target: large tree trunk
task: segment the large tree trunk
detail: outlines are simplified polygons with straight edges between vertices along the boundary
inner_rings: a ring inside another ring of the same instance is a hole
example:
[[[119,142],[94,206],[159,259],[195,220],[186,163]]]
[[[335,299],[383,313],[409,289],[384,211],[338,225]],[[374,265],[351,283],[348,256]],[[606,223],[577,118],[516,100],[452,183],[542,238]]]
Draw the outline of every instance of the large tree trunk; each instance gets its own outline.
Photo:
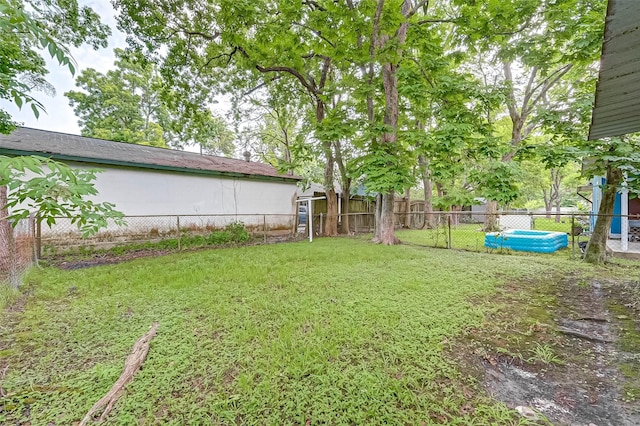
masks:
[[[340,232],[343,234],[349,234],[350,230],[349,210],[349,205],[351,185],[351,179],[348,174],[345,162],[342,153],[341,144],[338,139],[335,143],[335,157],[341,177],[342,183],[342,207],[340,225]]]
[[[397,146],[398,140],[399,106],[398,78],[397,74],[400,62],[396,62],[385,62],[381,63],[382,80],[385,98],[385,105],[383,122],[387,130],[382,134],[382,145]],[[384,1],[379,0],[376,12],[376,16],[374,25],[373,42],[379,49],[395,48],[397,54],[401,57],[403,48],[406,40],[408,28],[408,16],[411,9],[411,0],[404,0],[402,4],[402,13],[407,19],[400,24],[393,37],[380,34],[378,25]],[[382,195],[382,201],[379,242],[388,245],[398,244],[399,240],[395,236],[394,199],[394,188],[389,188],[388,192]]]
[[[389,130],[384,133],[382,137],[382,144],[393,145],[397,144],[397,133],[399,113],[399,101],[397,69],[397,65],[389,63],[385,63],[382,67],[383,83],[386,102],[383,122]],[[388,245],[398,244],[398,240],[395,236],[394,195],[394,190],[388,190],[390,191],[382,195],[382,204],[380,222],[380,228],[379,242]]]
[[[545,208],[545,218],[547,219],[551,219],[552,202],[551,195],[552,192],[551,189],[548,196],[545,188],[543,191],[543,197]]]
[[[325,193],[327,200],[327,215],[324,227],[324,236],[337,236],[338,232],[338,207],[334,183],[334,156],[331,142],[327,141],[321,141],[322,149],[325,156],[324,185]],[[325,104],[320,98],[316,102],[316,119],[318,124],[321,124],[325,117]]]
[[[377,194],[376,199],[375,205],[374,224],[374,239],[373,237],[374,242],[381,242],[381,236],[382,228],[381,224],[382,218],[382,194]]]
[[[334,188],[324,189],[327,199],[327,213],[326,220],[324,228],[324,235],[329,236],[338,236],[338,207],[337,196],[336,192]]]
[[[606,262],[607,258],[607,247],[606,245],[609,235],[617,190],[622,178],[622,170],[609,165],[606,172],[606,183],[603,191],[602,198],[593,232],[586,249],[585,257],[585,261],[594,264],[600,264]]]
[[[485,211],[485,216],[483,232],[493,232],[499,230],[498,221],[498,208],[497,201],[491,200],[486,200]]]
[[[400,242],[395,235],[395,224],[394,205],[395,195],[392,191],[390,194],[383,194],[381,198],[380,221],[380,234],[379,239],[375,241],[386,245],[392,245],[397,244]]]

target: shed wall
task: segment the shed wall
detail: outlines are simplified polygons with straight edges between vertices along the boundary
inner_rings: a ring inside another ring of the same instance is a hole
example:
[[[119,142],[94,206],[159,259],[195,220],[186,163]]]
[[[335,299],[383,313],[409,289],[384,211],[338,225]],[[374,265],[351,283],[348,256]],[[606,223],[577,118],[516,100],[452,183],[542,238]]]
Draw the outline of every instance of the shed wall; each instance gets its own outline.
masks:
[[[95,200],[114,203],[117,209],[127,215],[160,215],[219,214],[295,214],[294,200],[297,186],[293,183],[263,181],[234,178],[224,178],[202,175],[106,166],[99,166],[104,171],[97,175],[95,185],[99,193]],[[79,168],[80,164],[71,164]]]

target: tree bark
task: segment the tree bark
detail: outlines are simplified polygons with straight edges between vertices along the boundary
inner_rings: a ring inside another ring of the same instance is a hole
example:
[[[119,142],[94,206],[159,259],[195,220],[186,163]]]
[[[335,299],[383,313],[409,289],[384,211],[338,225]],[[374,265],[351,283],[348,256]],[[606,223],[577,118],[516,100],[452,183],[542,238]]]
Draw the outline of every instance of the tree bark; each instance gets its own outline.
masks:
[[[327,214],[324,229],[324,235],[333,237],[338,235],[338,207],[337,196],[336,192],[334,188],[324,189],[327,199]]]
[[[375,205],[374,224],[374,235],[373,242],[381,242],[381,232],[382,226],[381,228],[382,212],[382,195],[377,193]]]
[[[395,224],[394,205],[395,195],[392,191],[390,194],[383,194],[381,198],[380,221],[380,237],[377,242],[387,245],[392,245],[397,244],[401,241],[395,236]]]
[[[485,211],[485,216],[483,232],[493,232],[499,230],[498,221],[498,208],[497,201],[491,200],[486,200]]]
[[[390,63],[385,63],[382,67],[383,84],[386,102],[383,122],[389,130],[384,133],[382,137],[382,144],[393,145],[397,144],[397,133],[399,113],[399,97],[398,88],[397,65]],[[395,236],[395,222],[393,205],[394,197],[394,190],[390,191],[382,195],[382,207],[380,211],[380,231],[379,242],[388,245],[398,244],[398,240]]]
[[[418,158],[419,163],[422,173],[422,177],[424,196],[424,205],[423,209],[424,215],[423,229],[433,229],[435,221],[433,216],[433,203],[432,199],[433,195],[433,185],[430,177],[429,160],[421,154]]]
[[[543,189],[543,197],[545,208],[545,218],[547,219],[551,219],[552,201],[551,194],[551,190],[548,197],[546,189]]]
[[[334,158],[331,141],[322,141],[321,143],[323,152],[325,156],[324,185],[325,194],[327,199],[327,215],[324,227],[324,236],[337,236],[338,232],[338,208],[334,183]],[[317,99],[316,104],[316,119],[318,124],[321,124],[325,117],[325,104],[321,99]]]
[[[344,159],[342,153],[342,148],[339,140],[335,142],[335,158],[339,169],[342,182],[342,212],[340,224],[340,233],[348,235],[350,233],[349,206],[351,182],[351,178],[349,177]]]
[[[585,256],[585,261],[589,263],[601,264],[607,261],[607,248],[606,244],[609,236],[616,195],[618,187],[622,179],[622,171],[608,164],[606,174],[606,183],[603,191],[602,198],[593,232],[586,249]]]
[[[382,135],[382,145],[397,145],[398,135],[399,111],[398,72],[400,60],[392,62],[385,62],[381,63],[382,80],[385,98],[385,105],[383,122],[387,130]],[[395,235],[394,200],[394,188],[389,188],[388,192],[382,195],[382,204],[380,222],[380,242],[386,245],[392,245],[400,242]],[[404,0],[402,4],[402,13],[406,19],[399,26],[393,37],[379,34],[379,29],[374,28],[373,39],[374,45],[381,49],[388,48],[389,44],[393,43],[398,56],[402,57],[402,49],[405,43],[409,24],[408,19],[411,8],[411,0]],[[376,25],[379,24],[379,17],[382,12],[383,0],[379,0],[376,13]]]
[[[349,198],[350,185],[343,187],[342,198],[342,212],[340,228],[340,233],[347,235],[350,233],[350,224],[349,213],[350,211],[349,206],[350,196]]]

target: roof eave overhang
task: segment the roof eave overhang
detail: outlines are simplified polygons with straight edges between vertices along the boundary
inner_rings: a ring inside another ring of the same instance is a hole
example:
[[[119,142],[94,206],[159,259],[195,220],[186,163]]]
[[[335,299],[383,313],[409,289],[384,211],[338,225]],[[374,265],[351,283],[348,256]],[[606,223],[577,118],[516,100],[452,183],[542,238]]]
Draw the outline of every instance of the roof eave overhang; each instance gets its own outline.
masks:
[[[28,151],[6,148],[0,148],[0,155],[13,156],[28,156],[35,155],[61,161],[69,161],[94,165],[98,167],[102,165],[107,166],[113,166],[165,171],[211,176],[223,178],[252,180],[288,183],[296,183],[302,179],[296,176],[275,176],[211,170],[145,163],[124,161],[118,160],[77,156],[55,153]]]
[[[605,25],[605,31],[600,64],[600,68],[589,135],[590,140],[619,136],[640,131],[640,0],[609,0]]]

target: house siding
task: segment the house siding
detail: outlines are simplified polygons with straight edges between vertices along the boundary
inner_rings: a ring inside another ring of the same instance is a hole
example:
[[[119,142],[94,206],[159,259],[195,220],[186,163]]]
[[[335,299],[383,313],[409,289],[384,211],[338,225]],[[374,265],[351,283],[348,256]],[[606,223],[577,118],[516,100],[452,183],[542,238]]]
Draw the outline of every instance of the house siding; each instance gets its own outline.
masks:
[[[101,173],[97,175],[95,186],[99,193],[95,201],[107,201],[115,204],[117,209],[127,215],[206,215],[253,214],[290,215],[295,214],[294,200],[297,187],[293,182],[277,182],[259,181],[236,178],[227,178],[172,172],[108,166],[100,166]],[[74,168],[87,167],[76,163],[69,163]]]

